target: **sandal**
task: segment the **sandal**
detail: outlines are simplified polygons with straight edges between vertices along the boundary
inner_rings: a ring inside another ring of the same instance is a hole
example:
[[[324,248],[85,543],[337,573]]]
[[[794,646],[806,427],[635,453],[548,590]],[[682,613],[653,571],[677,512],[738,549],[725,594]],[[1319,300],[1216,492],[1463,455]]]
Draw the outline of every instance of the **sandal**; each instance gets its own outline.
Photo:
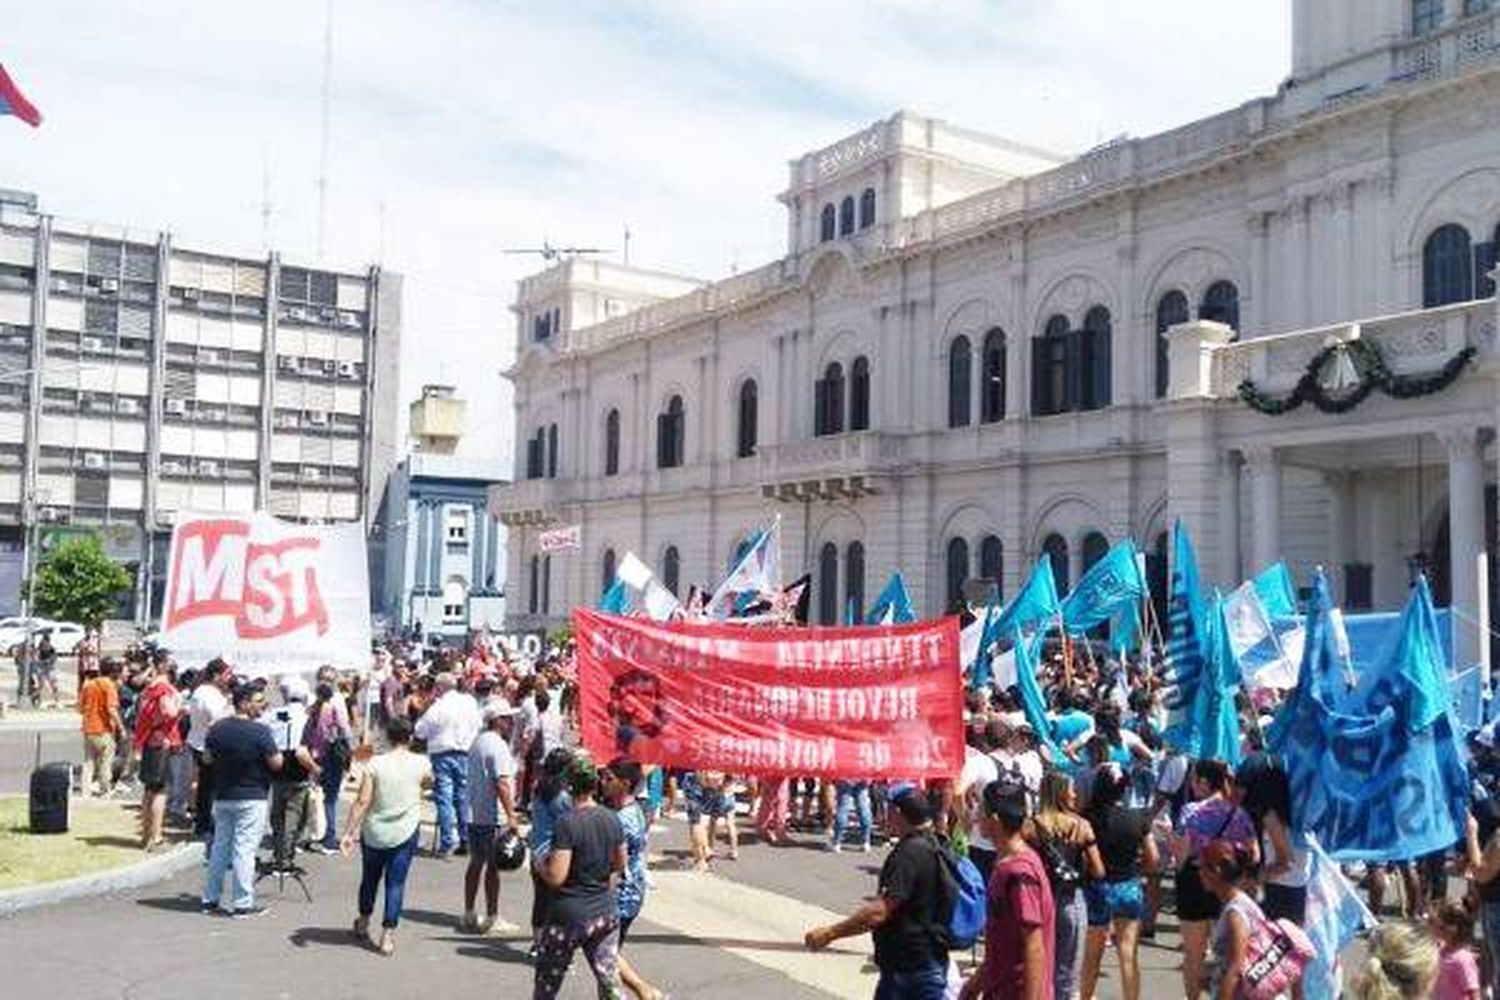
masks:
[[[368,927],[369,929],[369,917],[360,916],[354,921],[352,931],[353,935],[362,943],[369,944]]]
[[[383,935],[377,947],[377,951],[384,957],[392,957],[396,948],[394,936],[388,933]]]

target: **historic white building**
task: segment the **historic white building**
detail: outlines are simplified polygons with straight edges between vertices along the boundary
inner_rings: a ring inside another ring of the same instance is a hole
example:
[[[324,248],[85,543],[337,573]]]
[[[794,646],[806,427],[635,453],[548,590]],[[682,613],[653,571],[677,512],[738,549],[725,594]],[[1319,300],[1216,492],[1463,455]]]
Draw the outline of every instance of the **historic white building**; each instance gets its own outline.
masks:
[[[1110,542],[1131,534],[1154,552],[1153,573],[1162,574],[1165,537],[1174,516],[1190,526],[1205,578],[1229,585],[1283,554],[1300,577],[1320,563],[1350,607],[1399,607],[1414,565],[1430,567],[1440,596],[1471,616],[1479,604],[1476,554],[1494,544],[1499,362],[1492,269],[1500,202],[1500,8],[1487,0],[1294,0],[1293,73],[1277,93],[1159,135],[1118,141],[1070,160],[903,111],[789,165],[787,255],[757,270],[710,284],[585,260],[565,261],[519,284],[515,484],[493,492],[494,511],[509,525],[507,614],[513,628],[544,624],[597,597],[617,558],[633,549],[673,587],[716,583],[748,532],[780,513],[787,575],[813,573],[815,617],[830,622],[869,600],[892,569],[903,569],[922,611],[940,613],[978,578],[1011,593],[1043,550],[1072,581]],[[581,522],[582,551],[540,556],[538,530]],[[1261,412],[1294,397],[1305,404],[1277,416]],[[1477,651],[1477,630],[1464,629],[1464,655]]]

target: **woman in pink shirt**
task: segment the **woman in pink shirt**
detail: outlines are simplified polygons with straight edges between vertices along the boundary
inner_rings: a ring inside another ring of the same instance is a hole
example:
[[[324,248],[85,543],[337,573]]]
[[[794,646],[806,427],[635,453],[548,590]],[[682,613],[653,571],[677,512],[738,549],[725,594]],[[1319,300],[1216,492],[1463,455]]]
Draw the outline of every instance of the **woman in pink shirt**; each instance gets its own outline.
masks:
[[[1437,907],[1430,921],[1430,927],[1441,948],[1438,976],[1433,996],[1435,1000],[1479,1000],[1481,993],[1481,983],[1477,958],[1472,945],[1475,926],[1475,915],[1462,903],[1444,902]]]

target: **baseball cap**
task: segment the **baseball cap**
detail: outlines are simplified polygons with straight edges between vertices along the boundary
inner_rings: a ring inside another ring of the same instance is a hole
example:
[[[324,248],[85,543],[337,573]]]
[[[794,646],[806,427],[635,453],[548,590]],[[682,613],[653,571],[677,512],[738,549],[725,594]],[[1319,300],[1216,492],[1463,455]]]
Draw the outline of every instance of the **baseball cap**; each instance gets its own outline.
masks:
[[[485,725],[497,719],[512,717],[518,714],[519,710],[515,705],[502,698],[496,698],[486,701],[482,709],[482,719]]]

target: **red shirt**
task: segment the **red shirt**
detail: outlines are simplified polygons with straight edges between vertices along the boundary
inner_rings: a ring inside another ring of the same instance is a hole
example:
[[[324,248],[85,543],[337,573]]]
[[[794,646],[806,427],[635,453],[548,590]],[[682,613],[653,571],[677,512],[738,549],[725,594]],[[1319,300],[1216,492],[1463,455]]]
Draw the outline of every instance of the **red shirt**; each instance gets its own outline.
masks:
[[[982,998],[988,1000],[1054,1000],[1053,973],[1055,962],[1055,913],[1053,896],[1043,863],[1033,850],[1026,848],[1017,854],[1000,859],[994,866],[988,888],[989,911],[985,931],[986,954],[981,971]],[[1044,953],[1041,993],[1036,997],[1024,997],[1022,927],[1041,929]]]
[[[139,751],[147,747],[163,747],[174,750],[184,744],[179,722],[181,708],[175,687],[165,679],[154,680],[142,693],[141,701],[136,720],[133,743],[135,749]]]

